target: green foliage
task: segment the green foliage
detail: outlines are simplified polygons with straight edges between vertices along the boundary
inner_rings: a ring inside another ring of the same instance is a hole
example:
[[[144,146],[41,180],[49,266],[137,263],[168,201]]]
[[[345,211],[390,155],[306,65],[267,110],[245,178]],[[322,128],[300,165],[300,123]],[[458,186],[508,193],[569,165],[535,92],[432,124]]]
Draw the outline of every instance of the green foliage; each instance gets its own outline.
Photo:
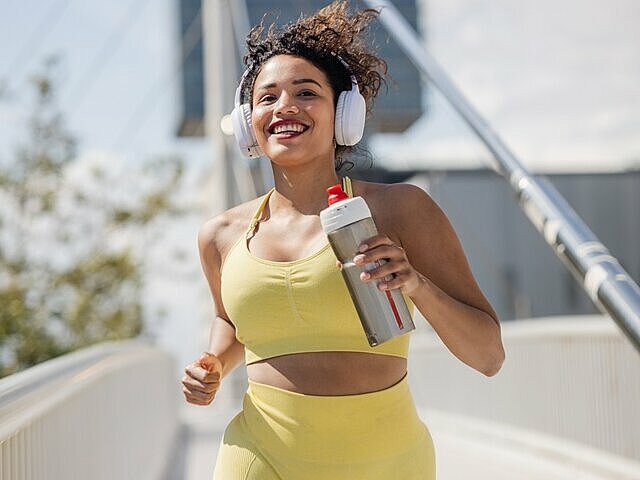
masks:
[[[33,77],[34,102],[27,129],[28,137],[10,161],[0,164],[0,378],[46,360],[101,341],[123,339],[145,334],[142,294],[144,283],[145,256],[151,242],[148,238],[158,239],[158,234],[150,234],[157,219],[181,213],[173,197],[182,180],[182,164],[174,158],[156,159],[137,171],[131,167],[123,176],[134,186],[128,187],[124,179],[110,176],[112,168],[95,166],[74,182],[70,178],[79,161],[76,155],[76,139],[67,129],[56,106],[55,61],[49,61],[41,74]]]

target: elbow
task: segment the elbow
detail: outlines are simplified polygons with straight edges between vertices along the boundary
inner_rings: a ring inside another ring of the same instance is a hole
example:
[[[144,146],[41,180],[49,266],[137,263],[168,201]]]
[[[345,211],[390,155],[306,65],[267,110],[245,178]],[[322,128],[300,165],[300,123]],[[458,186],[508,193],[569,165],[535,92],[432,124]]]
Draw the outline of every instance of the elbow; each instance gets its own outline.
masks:
[[[495,322],[493,339],[490,343],[492,346],[491,350],[487,353],[486,358],[489,360],[485,362],[484,368],[481,371],[485,376],[490,377],[494,376],[500,371],[505,359],[505,353],[501,333],[500,322],[494,315],[491,319]]]
[[[504,362],[505,358],[505,353],[501,343],[500,342],[499,348],[490,355],[490,361],[486,363],[480,371],[487,377],[491,377],[497,374],[500,370]]]
[[[498,362],[496,362],[489,365],[482,370],[482,373],[487,377],[492,377],[496,375],[500,370],[502,366],[502,361]]]

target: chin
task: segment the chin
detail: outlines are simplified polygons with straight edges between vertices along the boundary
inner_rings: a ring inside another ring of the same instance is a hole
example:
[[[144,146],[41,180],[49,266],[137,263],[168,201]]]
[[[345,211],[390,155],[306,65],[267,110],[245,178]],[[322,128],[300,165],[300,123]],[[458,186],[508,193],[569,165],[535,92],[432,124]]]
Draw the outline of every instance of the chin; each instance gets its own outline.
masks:
[[[268,158],[275,163],[283,166],[296,165],[304,162],[304,160],[309,158],[312,153],[309,148],[303,148],[299,146],[295,147],[275,146],[276,147],[267,148],[267,150],[263,150]]]
[[[288,151],[272,151],[265,154],[274,164],[284,167],[296,166],[305,163],[305,159],[309,160],[309,155],[305,153],[300,152]]]
[[[278,145],[264,150],[266,156],[274,163],[281,166],[291,166],[303,164],[314,158],[328,156],[332,156],[332,142],[323,154],[322,148],[311,148],[305,145],[289,146]]]

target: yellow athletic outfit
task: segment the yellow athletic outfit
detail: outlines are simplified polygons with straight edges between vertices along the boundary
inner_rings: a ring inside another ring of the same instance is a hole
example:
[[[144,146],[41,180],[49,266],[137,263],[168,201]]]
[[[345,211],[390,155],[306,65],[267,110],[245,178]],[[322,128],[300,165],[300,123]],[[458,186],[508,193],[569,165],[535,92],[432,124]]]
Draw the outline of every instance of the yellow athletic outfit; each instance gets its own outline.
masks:
[[[433,445],[428,430],[418,417],[405,377],[393,386],[379,392],[342,396],[321,396],[301,394],[250,381],[243,403],[243,409],[228,426],[221,443],[213,480],[280,480],[435,479],[435,465]],[[238,340],[245,345],[246,364],[285,354],[324,351],[353,351],[407,357],[409,338],[408,333],[373,348],[369,345],[329,244],[310,256],[290,262],[275,262],[256,257],[248,250],[247,237],[254,231],[273,189],[263,199],[246,232],[234,245],[225,258],[221,273],[221,293],[225,309],[235,327]],[[350,179],[343,179],[345,191],[352,197]],[[414,305],[405,297],[411,311]]]

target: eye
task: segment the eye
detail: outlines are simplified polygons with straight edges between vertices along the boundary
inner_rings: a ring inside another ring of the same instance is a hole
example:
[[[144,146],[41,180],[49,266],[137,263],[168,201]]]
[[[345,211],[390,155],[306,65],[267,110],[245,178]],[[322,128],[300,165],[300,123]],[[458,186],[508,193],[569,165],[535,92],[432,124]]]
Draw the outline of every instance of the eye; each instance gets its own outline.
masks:
[[[260,98],[259,103],[268,102],[272,101],[276,98],[274,95],[270,94],[267,94]]]
[[[304,90],[299,93],[300,96],[316,96],[315,92],[308,90]]]

